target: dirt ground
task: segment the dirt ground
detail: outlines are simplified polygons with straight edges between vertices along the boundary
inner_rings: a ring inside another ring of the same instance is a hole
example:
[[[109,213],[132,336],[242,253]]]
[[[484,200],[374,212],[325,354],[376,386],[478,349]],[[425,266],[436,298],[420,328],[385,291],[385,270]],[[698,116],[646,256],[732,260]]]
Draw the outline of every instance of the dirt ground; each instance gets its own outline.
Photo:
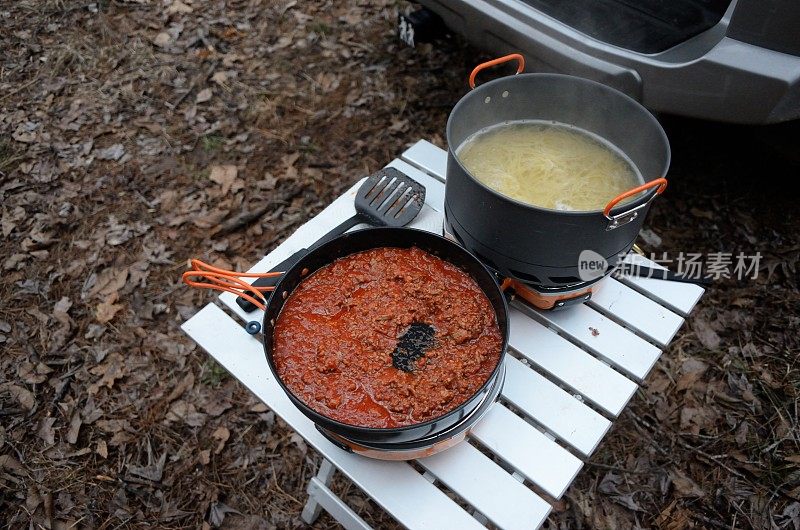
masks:
[[[0,2],[0,301],[0,517],[10,528],[155,527],[297,528],[306,482],[320,462],[313,450],[184,336],[178,326],[214,296],[185,288],[178,280],[188,258],[197,256],[226,267],[246,268],[363,175],[380,167],[420,137],[440,145],[448,111],[465,91],[468,72],[483,56],[455,38],[411,50],[397,44],[395,16],[407,3],[352,1],[345,2],[149,0],[21,0]],[[670,188],[650,214],[644,248],[649,252],[762,252],[758,278],[717,280],[549,519],[548,528],[752,528],[800,530],[800,441],[798,432],[800,296],[797,283],[800,240],[795,182],[799,168],[797,127],[745,128],[662,116],[674,149]],[[375,528],[393,527],[395,523],[341,478],[333,486]],[[324,514],[313,527],[330,528],[335,523]]]

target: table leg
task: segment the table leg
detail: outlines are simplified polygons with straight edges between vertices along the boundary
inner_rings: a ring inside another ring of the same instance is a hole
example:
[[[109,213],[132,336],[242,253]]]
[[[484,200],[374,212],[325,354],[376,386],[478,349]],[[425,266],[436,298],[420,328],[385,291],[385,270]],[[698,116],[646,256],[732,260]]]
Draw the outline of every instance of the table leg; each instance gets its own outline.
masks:
[[[311,491],[309,491],[309,497],[307,502],[301,513],[301,517],[304,522],[311,524],[317,519],[321,512],[322,507],[317,501]],[[326,459],[323,459],[316,477],[323,485],[328,486],[335,470],[334,466]]]
[[[302,521],[312,525],[323,509],[328,513],[347,530],[373,530],[366,522],[328,488],[329,483],[336,468],[327,460],[323,458],[318,474],[310,479],[307,489],[309,498],[301,514]]]

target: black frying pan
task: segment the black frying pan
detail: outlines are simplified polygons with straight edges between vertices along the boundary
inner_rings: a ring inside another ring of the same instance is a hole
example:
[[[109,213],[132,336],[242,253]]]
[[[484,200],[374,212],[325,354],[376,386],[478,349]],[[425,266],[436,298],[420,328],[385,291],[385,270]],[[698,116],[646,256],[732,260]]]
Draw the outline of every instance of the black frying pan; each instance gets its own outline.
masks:
[[[507,345],[509,331],[507,303],[494,275],[474,256],[458,245],[438,235],[417,229],[384,227],[366,229],[344,234],[312,250],[291,267],[281,278],[267,304],[262,328],[266,358],[272,372],[281,387],[296,406],[318,426],[355,442],[376,443],[394,443],[407,442],[436,434],[454,425],[472,412],[490,390],[501,369]],[[464,403],[442,416],[426,422],[397,428],[371,428],[354,426],[334,420],[315,411],[294,395],[278,375],[272,353],[272,346],[274,326],[287,298],[303,279],[317,270],[339,258],[358,252],[381,247],[409,248],[416,247],[459,267],[473,278],[485,293],[494,310],[503,340],[497,366],[482,387]]]

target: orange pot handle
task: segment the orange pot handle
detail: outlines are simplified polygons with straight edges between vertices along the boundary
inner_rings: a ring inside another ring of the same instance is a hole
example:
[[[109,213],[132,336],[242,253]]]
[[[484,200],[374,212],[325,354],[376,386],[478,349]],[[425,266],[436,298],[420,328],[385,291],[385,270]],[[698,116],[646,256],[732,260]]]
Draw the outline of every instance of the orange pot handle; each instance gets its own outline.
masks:
[[[633,195],[635,195],[645,190],[658,186],[656,193],[657,196],[663,193],[666,188],[668,183],[665,178],[661,177],[653,180],[622,193],[609,201],[602,213],[608,218],[610,218],[610,210],[621,201]]]
[[[472,71],[469,77],[469,85],[471,89],[475,89],[475,78],[478,73],[483,70],[515,59],[518,63],[517,74],[521,73],[524,69],[525,62],[523,56],[518,53],[513,53],[508,55],[491,60],[477,65]]]

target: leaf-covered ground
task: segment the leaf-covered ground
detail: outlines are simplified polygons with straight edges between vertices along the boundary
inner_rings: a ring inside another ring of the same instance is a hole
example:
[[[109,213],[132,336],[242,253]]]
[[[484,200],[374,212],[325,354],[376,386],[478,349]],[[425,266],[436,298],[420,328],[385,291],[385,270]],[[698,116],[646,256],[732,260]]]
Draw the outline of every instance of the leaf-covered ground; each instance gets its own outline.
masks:
[[[396,43],[395,15],[408,4],[389,2],[306,2],[150,0],[23,0],[0,3],[0,351],[0,514],[13,528],[128,527],[196,528],[205,525],[235,528],[299,528],[305,485],[320,461],[312,449],[187,339],[177,326],[213,297],[178,283],[188,257],[199,257],[226,267],[246,268],[363,175],[382,166],[419,137],[441,144],[448,111],[466,90],[465,76],[482,55],[455,38],[409,50]],[[650,214],[645,249],[652,252],[762,252],[758,279],[722,279],[711,289],[549,519],[550,528],[800,528],[799,348],[798,236],[796,128],[736,127],[665,117],[674,152],[670,188]],[[333,488],[370,523],[381,529],[394,524],[382,511],[342,479]],[[329,528],[334,522],[323,514],[314,527]]]

